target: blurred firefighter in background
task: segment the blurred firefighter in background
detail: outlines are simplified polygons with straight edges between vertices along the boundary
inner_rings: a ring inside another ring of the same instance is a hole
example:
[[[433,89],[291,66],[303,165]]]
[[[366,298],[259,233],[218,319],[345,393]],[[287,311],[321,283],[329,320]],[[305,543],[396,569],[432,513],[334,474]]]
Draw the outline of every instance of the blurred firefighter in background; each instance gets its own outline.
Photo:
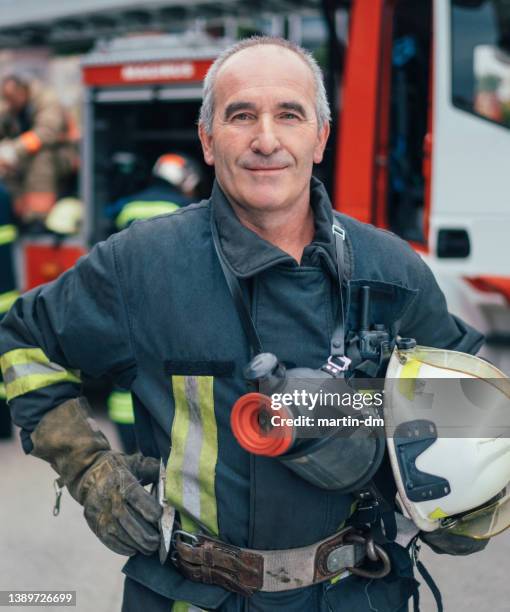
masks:
[[[203,172],[199,164],[188,156],[176,153],[166,153],[158,158],[152,170],[151,181],[146,188],[130,196],[122,198],[106,209],[107,216],[112,219],[115,232],[126,228],[135,220],[146,219],[159,215],[172,213],[197,200],[198,192],[203,180]],[[124,450],[128,453],[135,453],[137,448],[133,425],[135,419],[133,402],[137,399],[132,397],[130,392],[117,387],[109,395],[107,403],[110,418],[116,424]],[[129,175],[136,165],[136,158],[132,153],[120,152],[114,156],[114,163],[122,166],[120,173]]]
[[[7,187],[13,197],[15,213],[20,223],[29,225],[43,222],[58,197],[65,188],[65,184],[78,170],[78,131],[70,115],[59,102],[55,93],[35,80],[29,80],[19,75],[9,75],[2,80],[0,91],[0,172]]]
[[[13,255],[13,244],[17,236],[17,231],[12,218],[10,195],[0,181],[0,321],[19,295],[16,289]],[[11,437],[12,433],[12,428],[9,410],[6,401],[5,386],[0,373],[0,439],[5,439]]]

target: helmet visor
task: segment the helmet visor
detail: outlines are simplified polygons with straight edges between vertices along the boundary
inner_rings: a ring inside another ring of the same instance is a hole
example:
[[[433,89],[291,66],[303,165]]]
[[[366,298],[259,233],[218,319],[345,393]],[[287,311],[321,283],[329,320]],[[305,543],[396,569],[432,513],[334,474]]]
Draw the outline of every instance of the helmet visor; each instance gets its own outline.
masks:
[[[494,500],[494,498],[482,507],[467,513],[459,517],[446,528],[449,533],[465,536],[474,539],[488,539],[500,533],[510,527],[510,488],[507,486]]]

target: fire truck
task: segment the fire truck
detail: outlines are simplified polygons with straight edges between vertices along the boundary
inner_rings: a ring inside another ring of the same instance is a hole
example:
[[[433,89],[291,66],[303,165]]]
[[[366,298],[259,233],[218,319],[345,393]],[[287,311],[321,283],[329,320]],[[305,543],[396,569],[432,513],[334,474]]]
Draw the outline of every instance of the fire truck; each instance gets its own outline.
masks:
[[[101,2],[101,16],[96,1],[93,15],[74,6],[72,16],[53,16],[51,21],[14,23],[0,30],[0,41],[14,41],[30,24],[38,44],[67,45],[73,40],[93,42],[95,23],[102,37],[82,59],[83,97],[81,196],[87,210],[80,245],[61,243],[58,258],[68,248],[79,249],[48,268],[48,252],[32,259],[31,279],[41,280],[33,266],[56,271],[86,247],[108,235],[107,207],[112,201],[143,186],[158,155],[174,149],[202,159],[195,126],[201,97],[201,82],[210,64],[228,43],[249,32],[285,36],[315,53],[322,66],[333,111],[333,130],[325,159],[316,173],[327,184],[335,209],[395,233],[408,240],[432,268],[447,297],[450,309],[485,332],[492,347],[510,342],[510,208],[505,198],[510,152],[510,7],[506,0],[313,0],[289,4],[281,1],[257,3],[257,14],[244,2],[186,2],[177,10],[170,2],[137,3],[136,12],[129,2]],[[119,172],[115,161],[127,153],[136,161],[136,170],[128,176]],[[176,18],[183,26],[180,34],[163,34],[175,28]],[[132,30],[145,34],[125,36]]]

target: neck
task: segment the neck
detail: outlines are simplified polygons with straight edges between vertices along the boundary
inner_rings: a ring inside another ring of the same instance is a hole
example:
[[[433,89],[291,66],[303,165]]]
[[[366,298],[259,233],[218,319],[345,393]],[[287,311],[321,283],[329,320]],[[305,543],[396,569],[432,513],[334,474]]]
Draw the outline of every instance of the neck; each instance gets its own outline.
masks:
[[[279,211],[255,211],[247,209],[232,201],[231,205],[239,220],[242,224],[265,240],[287,253],[300,263],[304,248],[312,242],[315,230],[313,213],[308,196],[303,202]]]

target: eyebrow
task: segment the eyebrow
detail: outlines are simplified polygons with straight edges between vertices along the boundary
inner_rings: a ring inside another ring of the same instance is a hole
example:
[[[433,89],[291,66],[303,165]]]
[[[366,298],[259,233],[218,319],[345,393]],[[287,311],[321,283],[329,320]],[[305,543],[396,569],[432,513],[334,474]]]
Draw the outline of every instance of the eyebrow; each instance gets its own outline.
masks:
[[[256,111],[256,105],[250,102],[242,101],[238,101],[227,105],[224,114],[224,119],[227,120],[238,111],[249,110]],[[300,103],[292,101],[288,102],[282,102],[278,104],[278,108],[284,110],[294,111],[300,114],[307,119],[307,114],[304,107]]]
[[[239,102],[234,102],[228,105],[227,106],[224,113],[224,119],[227,120],[234,114],[239,111],[244,110],[256,110],[255,104],[249,102],[241,101],[237,101]]]
[[[284,110],[295,111],[300,114],[307,119],[307,115],[305,109],[300,103],[296,102],[283,102],[278,105],[279,107],[280,108]]]

